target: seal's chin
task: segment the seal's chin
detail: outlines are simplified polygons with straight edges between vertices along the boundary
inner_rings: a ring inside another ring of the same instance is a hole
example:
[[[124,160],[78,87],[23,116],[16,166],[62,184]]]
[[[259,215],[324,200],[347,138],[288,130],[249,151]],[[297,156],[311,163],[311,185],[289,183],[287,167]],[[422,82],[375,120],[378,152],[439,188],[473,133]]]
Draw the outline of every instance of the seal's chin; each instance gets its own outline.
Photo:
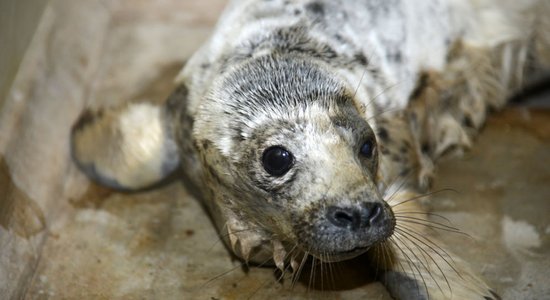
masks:
[[[395,219],[391,210],[385,210],[369,218],[365,225],[359,225],[355,226],[351,221],[355,216],[350,213],[340,211],[335,215],[342,220],[331,220],[327,221],[327,218],[321,218],[316,222],[316,226],[307,231],[300,231],[296,234],[298,246],[306,252],[311,255],[322,261],[329,262],[334,262],[346,260],[354,258],[366,252],[372,247],[387,240],[393,235],[395,228]]]
[[[327,263],[344,261],[347,260],[352,259],[367,252],[370,248],[370,246],[368,247],[360,247],[354,248],[348,251],[333,253],[326,254],[322,255],[317,255],[313,253],[311,255],[320,260]]]

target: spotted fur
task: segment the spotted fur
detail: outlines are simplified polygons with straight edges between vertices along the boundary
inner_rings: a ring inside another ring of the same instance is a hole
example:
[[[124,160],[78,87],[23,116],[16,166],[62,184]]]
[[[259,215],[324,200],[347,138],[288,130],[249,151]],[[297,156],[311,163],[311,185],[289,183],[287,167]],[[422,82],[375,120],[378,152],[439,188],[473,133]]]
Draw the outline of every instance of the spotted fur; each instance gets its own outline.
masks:
[[[73,153],[78,164],[93,178],[110,186],[135,189],[165,177],[177,162],[182,162],[185,179],[201,192],[201,197],[233,252],[247,261],[263,262],[268,257],[283,271],[289,266],[299,273],[302,257],[309,255],[325,261],[344,260],[369,251],[373,262],[385,270],[385,283],[394,297],[410,299],[499,299],[497,295],[468,266],[439,245],[428,229],[431,220],[421,217],[409,224],[402,216],[408,212],[423,210],[416,200],[420,193],[429,190],[434,174],[434,165],[439,158],[471,147],[473,138],[484,122],[487,112],[505,104],[506,96],[522,83],[528,55],[543,63],[549,54],[540,46],[548,44],[548,33],[539,29],[538,24],[547,24],[536,15],[549,6],[536,1],[502,3],[490,0],[389,1],[329,0],[247,0],[231,2],[212,37],[191,59],[178,77],[179,87],[162,108],[145,110],[153,124],[164,124],[151,132],[143,123],[119,121],[136,111],[131,105],[106,114],[85,114],[73,130]],[[292,169],[280,176],[269,175],[262,165],[262,151],[272,146],[282,146],[291,151],[294,158]],[[363,215],[357,223],[355,216],[369,210],[364,207],[377,208],[377,225],[364,225]],[[147,159],[129,150],[144,145],[160,158]],[[335,209],[346,225],[360,226],[359,231],[334,225]],[[359,152],[364,142],[373,142],[374,150],[366,156]],[[138,126],[150,135],[139,135],[125,126]],[[105,144],[105,148],[90,145],[91,139]],[[134,177],[133,172],[143,172],[148,176]],[[179,153],[169,150],[177,143]],[[117,159],[125,163],[119,169]],[[159,143],[143,143],[144,139]]]

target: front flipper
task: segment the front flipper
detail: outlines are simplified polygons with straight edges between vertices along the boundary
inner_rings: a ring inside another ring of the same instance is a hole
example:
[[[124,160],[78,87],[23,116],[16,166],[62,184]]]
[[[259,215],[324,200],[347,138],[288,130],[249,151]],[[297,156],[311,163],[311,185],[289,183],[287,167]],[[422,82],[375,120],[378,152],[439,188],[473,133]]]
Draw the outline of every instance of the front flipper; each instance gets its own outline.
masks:
[[[123,106],[115,109],[93,111],[85,110],[71,130],[71,150],[74,160],[80,169],[93,180],[105,186],[123,190],[135,190],[145,188],[159,182],[173,172],[179,164],[179,157],[177,145],[172,136],[171,129],[167,121],[167,113],[164,107],[146,103],[138,103]]]

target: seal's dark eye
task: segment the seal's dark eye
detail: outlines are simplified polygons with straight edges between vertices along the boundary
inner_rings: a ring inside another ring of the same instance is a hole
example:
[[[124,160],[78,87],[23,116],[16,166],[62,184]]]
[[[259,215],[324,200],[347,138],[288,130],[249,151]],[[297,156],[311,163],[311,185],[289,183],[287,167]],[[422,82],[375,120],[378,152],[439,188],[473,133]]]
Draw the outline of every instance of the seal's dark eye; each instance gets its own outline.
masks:
[[[365,157],[367,158],[371,158],[372,157],[374,152],[374,147],[373,142],[372,140],[368,140],[361,146],[360,150],[360,154]]]
[[[276,176],[281,176],[285,174],[291,168],[293,161],[293,157],[291,153],[285,149],[279,146],[274,146],[265,150],[263,154],[262,161],[264,169],[271,175]]]

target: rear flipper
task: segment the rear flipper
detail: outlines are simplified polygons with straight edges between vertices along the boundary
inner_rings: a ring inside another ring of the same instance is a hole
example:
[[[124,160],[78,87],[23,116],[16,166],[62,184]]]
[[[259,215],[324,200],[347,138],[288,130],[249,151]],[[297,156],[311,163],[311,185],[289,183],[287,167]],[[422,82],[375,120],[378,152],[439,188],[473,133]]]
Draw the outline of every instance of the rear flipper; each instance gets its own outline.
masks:
[[[109,110],[84,111],[72,129],[71,136],[71,150],[73,158],[80,169],[94,181],[109,187],[122,190],[136,190],[148,187],[162,180],[172,173],[179,165],[179,159],[178,148],[172,136],[172,131],[167,120],[168,115],[164,107],[146,103],[136,103]]]

